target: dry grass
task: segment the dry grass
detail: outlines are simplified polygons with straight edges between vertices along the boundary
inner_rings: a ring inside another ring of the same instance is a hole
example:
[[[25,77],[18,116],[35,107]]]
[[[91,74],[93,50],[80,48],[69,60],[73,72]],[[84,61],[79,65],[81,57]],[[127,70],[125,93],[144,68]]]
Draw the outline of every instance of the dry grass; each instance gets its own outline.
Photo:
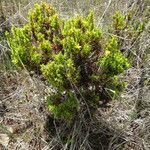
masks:
[[[99,108],[94,118],[90,121],[88,112],[83,112],[71,125],[52,119],[50,112],[47,111],[46,105],[45,96],[51,92],[50,87],[40,79],[40,77],[33,74],[24,69],[23,71],[15,71],[9,60],[9,49],[6,41],[3,37],[0,41],[0,122],[0,142],[5,139],[5,145],[0,144],[0,149],[4,149],[13,150],[17,149],[36,150],[110,150],[150,150],[150,83],[150,22],[148,22],[145,30],[132,45],[128,45],[128,49],[134,47],[138,49],[138,53],[135,56],[135,66],[131,68],[120,77],[129,83],[129,84],[119,100],[114,101],[110,103],[110,108]],[[105,29],[105,26],[110,23],[110,18],[112,13],[117,10],[120,10],[125,13],[129,9],[136,10],[136,17],[140,17],[142,11],[146,9],[150,4],[148,0],[141,1],[137,0],[131,1],[121,0],[90,0],[84,1],[76,0],[72,1],[66,0],[46,0],[51,3],[57,8],[60,13],[61,17],[67,18],[78,13],[85,15],[92,8],[95,12],[95,21],[97,25]],[[13,5],[12,10],[10,8],[11,4],[2,1],[5,18],[0,25],[0,32],[7,26],[15,25],[19,26],[27,21],[26,16],[28,9],[32,8],[36,0],[29,0],[24,3],[20,0],[20,4],[15,1],[12,1]],[[146,55],[148,56],[144,63],[142,59]],[[1,139],[4,136],[5,134],[5,138]]]

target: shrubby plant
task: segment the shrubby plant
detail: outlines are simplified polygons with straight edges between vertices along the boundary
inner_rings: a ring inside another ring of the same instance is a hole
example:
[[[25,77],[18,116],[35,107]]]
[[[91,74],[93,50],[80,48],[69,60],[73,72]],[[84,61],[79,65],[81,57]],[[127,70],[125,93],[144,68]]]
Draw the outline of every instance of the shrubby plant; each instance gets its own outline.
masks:
[[[101,30],[94,23],[93,13],[92,12],[87,16],[76,16],[66,20],[61,19],[55,9],[48,4],[44,3],[40,5],[36,4],[33,10],[30,11],[28,16],[29,22],[21,28],[13,27],[10,33],[7,33],[7,37],[12,51],[11,57],[14,64],[19,67],[21,67],[23,63],[28,70],[32,70],[39,74],[42,74],[44,77],[52,86],[55,92],[48,96],[48,107],[55,117],[59,119],[69,120],[73,119],[76,114],[88,106],[91,109],[95,111],[100,102],[106,104],[120,94],[126,84],[119,80],[118,76],[131,66],[130,65],[127,59],[120,50],[120,46],[119,39],[113,36],[109,36],[106,40]],[[119,25],[117,25],[118,30],[122,30],[125,26],[124,22],[124,18],[120,17]]]
[[[109,30],[110,33],[113,34],[118,37],[118,43],[123,53],[124,52],[126,51],[126,57],[131,60],[129,61],[132,62],[133,65],[136,58],[135,54],[139,52],[137,52],[138,48],[137,49],[139,38],[145,27],[145,25],[147,21],[147,19],[144,20],[144,18],[142,19],[141,17],[140,19],[134,18],[135,12],[131,11],[127,12],[129,13],[124,14],[120,12],[117,12],[114,14],[112,19],[113,19],[111,26]],[[136,43],[137,46],[136,47],[135,45],[133,49],[133,45]]]
[[[113,22],[111,26],[112,28],[111,27],[112,33],[113,33],[118,36],[125,37],[134,40],[134,38],[137,38],[140,33],[144,30],[145,26],[145,21],[143,20],[137,20],[139,19],[134,20],[133,16],[133,12],[131,11],[130,11],[126,14],[124,14],[120,12],[116,12],[113,16]]]

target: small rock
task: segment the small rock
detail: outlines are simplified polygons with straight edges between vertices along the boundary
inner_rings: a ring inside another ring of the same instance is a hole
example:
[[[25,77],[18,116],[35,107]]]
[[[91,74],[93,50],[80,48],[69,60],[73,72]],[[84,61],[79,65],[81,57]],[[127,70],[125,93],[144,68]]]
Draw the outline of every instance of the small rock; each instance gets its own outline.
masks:
[[[8,145],[10,139],[9,138],[7,134],[0,134],[0,144],[1,144],[6,148]]]
[[[10,140],[10,138],[8,134],[4,132],[5,133],[0,133],[0,144],[6,148],[7,147]],[[6,127],[6,132],[8,132],[13,133],[13,129],[10,127]]]

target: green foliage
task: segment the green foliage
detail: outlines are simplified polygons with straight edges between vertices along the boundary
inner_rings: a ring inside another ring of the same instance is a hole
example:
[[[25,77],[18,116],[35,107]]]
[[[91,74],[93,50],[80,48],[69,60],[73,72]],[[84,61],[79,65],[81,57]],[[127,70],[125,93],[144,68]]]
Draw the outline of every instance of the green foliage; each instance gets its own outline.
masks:
[[[28,16],[29,22],[21,28],[12,28],[11,32],[6,34],[12,51],[12,62],[17,66],[21,66],[22,62],[29,70],[33,70],[43,75],[45,78],[52,86],[56,93],[51,95],[48,98],[48,105],[49,109],[54,115],[54,117],[67,120],[71,120],[77,113],[88,105],[89,108],[97,108],[99,101],[108,101],[108,102],[120,94],[124,87],[124,83],[120,81],[117,75],[128,69],[130,65],[125,57],[120,51],[120,46],[118,38],[110,37],[104,43],[104,38],[102,32],[94,23],[94,17],[92,12],[87,16],[76,16],[66,20],[61,19],[53,8],[47,4],[43,3],[40,5],[36,4],[33,10],[30,11]],[[120,18],[115,25],[118,31],[124,28],[124,17],[120,17],[120,13],[115,16]]]
[[[112,25],[115,30],[123,30],[124,29],[126,25],[125,17],[122,13],[121,15],[121,12],[116,12],[113,16],[113,24]]]
[[[133,12],[129,12],[126,14],[125,15],[120,12],[116,12],[113,16],[112,31],[114,33],[117,35],[124,37],[126,36],[130,37],[131,40],[131,36],[133,38],[137,38],[138,35],[144,30],[145,26],[145,25],[144,21],[139,20],[137,19],[138,20],[133,20]],[[124,34],[126,35],[123,35]]]
[[[121,13],[122,12],[117,12],[113,15],[113,19],[111,27],[109,32],[117,37],[118,37],[118,43],[121,49],[125,49],[122,51],[126,52],[126,55],[129,60],[134,64],[134,59],[136,62],[136,55],[134,54],[139,53],[136,51],[140,48],[137,47],[141,47],[139,45],[140,42],[138,42],[140,39],[140,34],[144,31],[147,20],[143,19],[146,17],[142,17],[138,19],[136,18],[135,18],[136,12],[130,11],[125,14]],[[135,45],[135,46],[132,45],[136,44]]]
[[[12,50],[12,61],[15,65],[20,66],[21,66],[20,60],[28,69],[32,70],[39,68],[40,65],[49,62],[52,57],[52,48],[55,47],[59,46],[59,44],[56,40],[56,36],[57,34],[57,39],[59,39],[61,29],[60,28],[60,24],[61,24],[55,11],[51,6],[44,3],[41,4],[43,5],[40,5],[36,4],[34,9],[30,11],[28,16],[29,20],[29,23],[24,26],[23,28],[19,28],[13,27],[11,31],[11,34],[7,33],[6,33],[10,46]]]
[[[118,41],[116,38],[112,37],[109,41],[108,39],[108,43],[105,50],[106,50],[105,53],[106,53],[104,57],[99,59],[100,65],[108,77],[109,76],[113,76],[117,75],[121,73],[125,70],[129,68],[129,64],[127,58],[126,59],[122,53],[121,53],[119,48]]]
[[[78,103],[74,93],[70,92],[67,92],[69,93],[63,95],[61,94],[54,94],[48,97],[48,106],[50,111],[54,113],[55,118],[60,119],[60,118],[65,120],[69,121],[73,118],[73,114],[77,112],[76,111],[78,108]]]
[[[77,79],[78,75],[76,68],[74,66],[72,59],[66,57],[68,56],[64,55],[61,52],[55,55],[54,56],[53,61],[50,62],[45,65],[41,65],[41,70],[43,74],[46,78],[52,85],[53,87],[57,88],[62,91],[67,89],[70,88],[70,82],[74,82],[75,83]]]

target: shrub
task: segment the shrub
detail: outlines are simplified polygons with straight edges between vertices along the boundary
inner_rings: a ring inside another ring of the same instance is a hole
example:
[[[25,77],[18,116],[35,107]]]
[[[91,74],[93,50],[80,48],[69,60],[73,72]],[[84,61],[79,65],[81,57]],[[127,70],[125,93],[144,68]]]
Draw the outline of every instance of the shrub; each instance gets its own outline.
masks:
[[[111,26],[112,28],[112,33],[116,34],[115,35],[128,38],[132,40],[135,40],[144,29],[145,27],[145,20],[142,20],[138,19],[134,20],[133,15],[133,11],[132,13],[131,11],[126,14],[125,15],[120,12],[116,12],[113,16],[113,22]]]
[[[49,110],[53,113],[56,118],[71,120],[77,112],[81,110],[87,106],[96,109],[100,101],[106,103],[120,94],[125,84],[119,80],[118,75],[130,67],[128,61],[120,51],[120,46],[117,38],[113,37],[113,36],[106,40],[106,44],[101,30],[94,23],[93,13],[92,12],[87,16],[76,16],[67,20],[64,20],[60,18],[55,10],[48,4],[44,3],[40,5],[36,4],[33,10],[30,11],[28,16],[29,22],[21,28],[13,27],[10,33],[7,33],[7,37],[12,51],[11,59],[14,64],[21,67],[21,61],[29,70],[33,70],[38,73],[43,75],[45,78],[52,86],[56,91],[48,97],[48,104]]]
[[[126,56],[130,61],[133,65],[137,59],[137,58],[136,54],[139,53],[138,50],[140,46],[139,45],[140,41],[139,43],[141,33],[144,31],[147,20],[148,19],[144,19],[145,17],[138,18],[134,17],[136,16],[136,12],[132,11],[130,11],[125,14],[124,14],[120,12],[116,12],[113,16],[113,20],[110,29],[109,33],[113,34],[118,37],[118,43],[120,47],[120,49],[124,52],[126,52]]]
[[[63,96],[60,94],[58,94],[52,95],[47,98],[48,102],[48,107],[51,112],[53,112],[53,113],[57,119],[58,118],[59,118],[70,121],[72,118],[74,113],[75,114],[76,112],[78,107],[78,103],[74,93],[70,92],[67,93],[67,94]]]

